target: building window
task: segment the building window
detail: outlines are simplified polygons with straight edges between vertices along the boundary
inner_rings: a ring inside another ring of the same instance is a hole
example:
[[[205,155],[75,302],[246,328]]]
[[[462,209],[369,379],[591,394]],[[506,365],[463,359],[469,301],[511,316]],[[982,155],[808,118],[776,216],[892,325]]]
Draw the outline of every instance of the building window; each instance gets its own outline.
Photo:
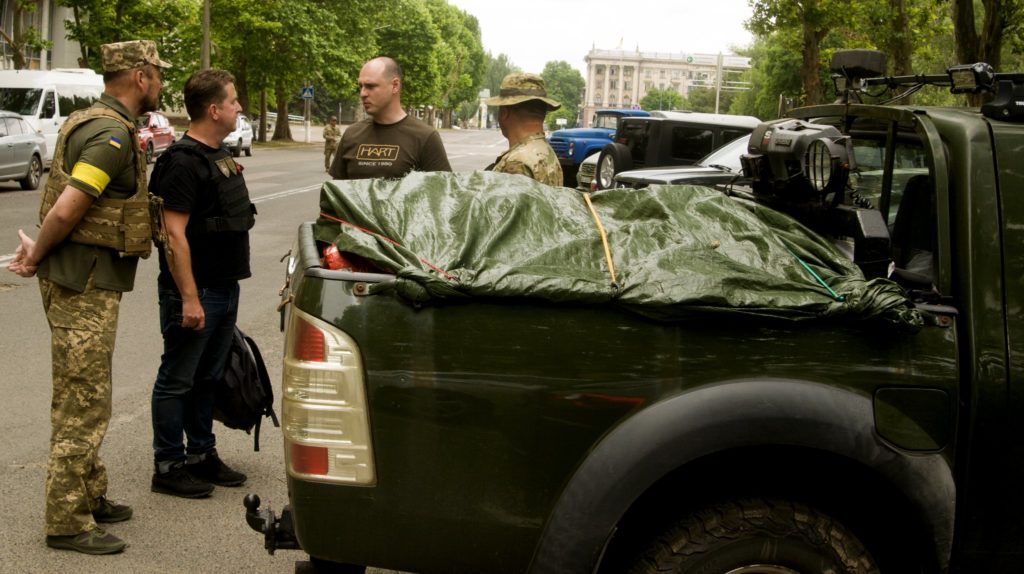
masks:
[[[644,77],[647,78],[651,78],[652,76],[652,70],[648,69],[647,68],[644,72]]]
[[[616,81],[618,80],[609,80],[609,89],[617,89],[618,82]]]
[[[644,84],[644,89],[645,93],[650,91],[651,90],[653,86],[653,82],[651,81],[645,81]]]
[[[629,81],[624,81],[623,84],[623,89],[629,92],[632,88],[632,83]]]

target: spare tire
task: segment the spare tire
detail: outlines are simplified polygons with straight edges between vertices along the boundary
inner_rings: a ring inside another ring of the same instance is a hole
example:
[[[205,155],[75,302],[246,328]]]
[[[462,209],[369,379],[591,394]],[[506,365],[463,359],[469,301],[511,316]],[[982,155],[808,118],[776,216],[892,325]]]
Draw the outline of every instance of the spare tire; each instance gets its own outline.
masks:
[[[632,157],[629,150],[625,145],[613,142],[606,145],[602,150],[600,154],[594,178],[597,189],[606,189],[614,187],[614,176],[618,173],[632,168]]]

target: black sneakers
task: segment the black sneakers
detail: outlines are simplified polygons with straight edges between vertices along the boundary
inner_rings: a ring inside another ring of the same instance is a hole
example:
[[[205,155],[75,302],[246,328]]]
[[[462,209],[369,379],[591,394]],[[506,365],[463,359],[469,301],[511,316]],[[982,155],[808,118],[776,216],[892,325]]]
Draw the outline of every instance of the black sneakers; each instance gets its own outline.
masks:
[[[127,545],[123,540],[98,528],[93,530],[74,535],[58,536],[46,536],[46,545],[52,548],[71,550],[86,554],[98,555],[120,553]]]
[[[100,497],[97,502],[97,508],[92,511],[94,520],[98,523],[114,523],[129,520],[132,516],[133,512],[130,506],[121,504],[111,501],[105,497]]]
[[[151,492],[166,494],[187,498],[200,498],[208,496],[214,489],[213,485],[198,478],[189,471],[184,463],[178,463],[167,472],[161,473],[154,473],[151,484]]]
[[[185,467],[192,475],[201,480],[220,486],[232,487],[242,485],[247,479],[246,475],[230,468],[221,460],[215,451],[211,451],[205,455],[203,459],[198,462],[185,465]]]

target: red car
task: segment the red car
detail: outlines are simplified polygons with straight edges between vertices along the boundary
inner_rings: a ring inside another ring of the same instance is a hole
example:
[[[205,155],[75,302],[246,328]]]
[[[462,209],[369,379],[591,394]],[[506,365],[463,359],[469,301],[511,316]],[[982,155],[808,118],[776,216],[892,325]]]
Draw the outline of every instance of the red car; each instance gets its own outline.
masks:
[[[139,129],[139,145],[146,153],[147,163],[151,163],[155,157],[167,149],[175,140],[175,131],[166,116],[159,112],[149,112],[137,118],[136,123]]]

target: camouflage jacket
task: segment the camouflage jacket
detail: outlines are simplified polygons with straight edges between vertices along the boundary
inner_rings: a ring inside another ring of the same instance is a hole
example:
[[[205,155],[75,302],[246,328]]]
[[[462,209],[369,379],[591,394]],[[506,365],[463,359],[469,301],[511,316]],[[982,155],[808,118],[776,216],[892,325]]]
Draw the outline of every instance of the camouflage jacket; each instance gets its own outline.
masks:
[[[563,174],[558,160],[553,150],[545,140],[543,134],[533,134],[497,158],[496,162],[490,169],[497,172],[525,175],[549,186],[563,186]]]

